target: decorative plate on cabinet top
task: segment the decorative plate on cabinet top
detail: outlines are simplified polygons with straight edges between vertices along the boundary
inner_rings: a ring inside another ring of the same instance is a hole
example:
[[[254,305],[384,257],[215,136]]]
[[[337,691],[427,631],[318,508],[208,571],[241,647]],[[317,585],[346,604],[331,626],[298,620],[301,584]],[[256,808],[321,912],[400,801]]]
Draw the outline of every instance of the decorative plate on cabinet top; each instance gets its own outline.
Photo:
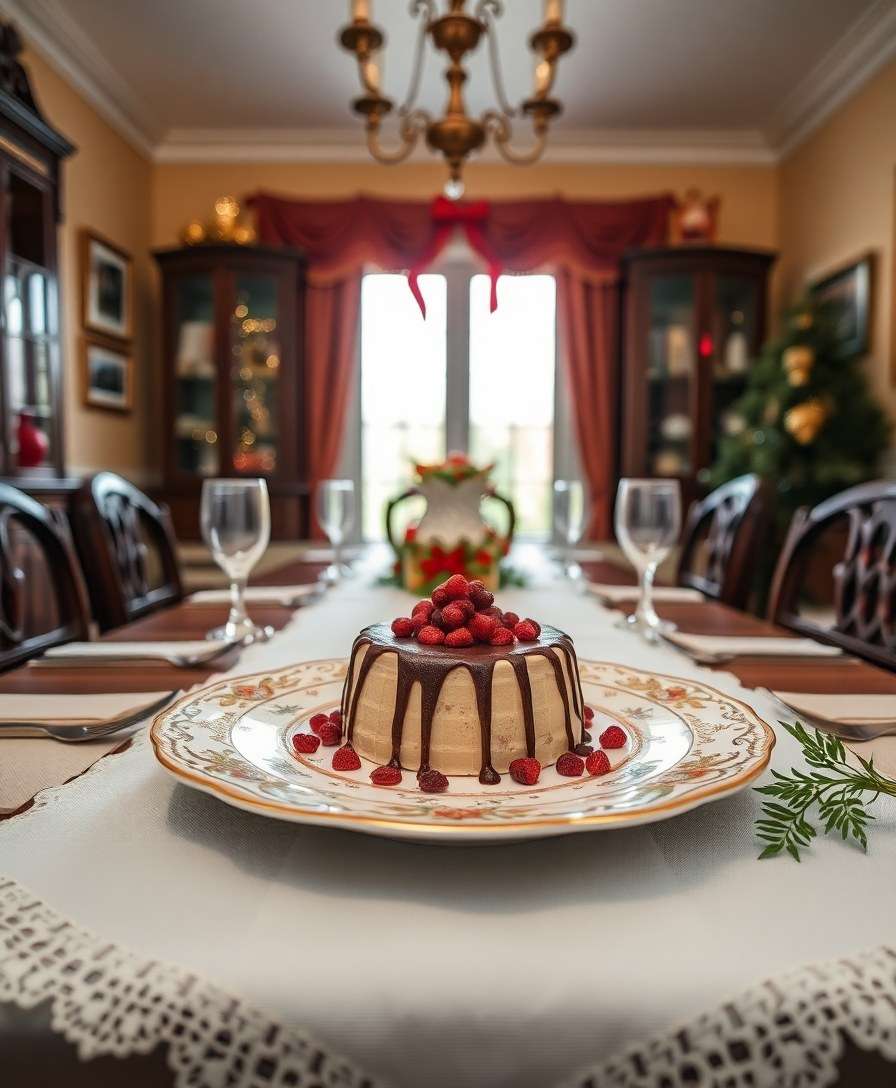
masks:
[[[537,785],[521,786],[505,773],[497,786],[481,785],[475,777],[451,776],[447,790],[436,795],[420,791],[414,771],[404,770],[399,785],[375,786],[369,776],[375,765],[364,759],[357,771],[334,771],[331,766],[336,747],[321,746],[308,755],[297,752],[292,736],[308,732],[311,716],[338,708],[347,665],[346,660],[329,659],[222,681],[188,693],[157,716],[150,732],[156,758],[175,778],[241,809],[288,821],[341,828],[395,838],[439,843],[500,842],[643,824],[667,818],[742,789],[764,771],[775,741],[773,730],[746,705],[702,683],[602,662],[579,661],[584,700],[594,709],[593,738],[615,724],[626,733],[625,745],[607,752],[612,769],[602,776],[561,777],[552,766],[543,768]]]

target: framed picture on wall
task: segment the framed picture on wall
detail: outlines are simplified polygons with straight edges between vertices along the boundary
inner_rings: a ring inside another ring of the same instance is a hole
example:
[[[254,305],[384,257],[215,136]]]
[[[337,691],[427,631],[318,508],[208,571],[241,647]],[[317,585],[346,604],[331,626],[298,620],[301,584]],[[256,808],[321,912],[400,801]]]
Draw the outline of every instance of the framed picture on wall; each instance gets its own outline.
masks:
[[[83,324],[86,329],[99,334],[126,340],[133,336],[133,266],[130,254],[90,231],[84,230],[82,234],[82,284]]]
[[[133,404],[133,362],[129,351],[116,344],[91,337],[84,337],[82,349],[82,375],[84,403],[88,406],[129,413]]]
[[[809,288],[811,294],[817,301],[830,303],[833,307],[841,349],[845,355],[864,355],[869,349],[869,335],[873,256],[869,253],[810,283]]]

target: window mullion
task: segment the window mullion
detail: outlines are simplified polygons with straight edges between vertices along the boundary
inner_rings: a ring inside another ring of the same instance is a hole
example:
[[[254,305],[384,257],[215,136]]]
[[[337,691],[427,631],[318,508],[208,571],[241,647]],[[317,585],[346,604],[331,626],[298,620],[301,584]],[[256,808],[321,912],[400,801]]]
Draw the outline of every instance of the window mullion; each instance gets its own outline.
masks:
[[[469,358],[470,336],[470,284],[471,268],[467,263],[453,262],[443,269],[447,282],[447,306],[446,341],[447,355],[446,380],[446,452],[454,450],[469,451]]]

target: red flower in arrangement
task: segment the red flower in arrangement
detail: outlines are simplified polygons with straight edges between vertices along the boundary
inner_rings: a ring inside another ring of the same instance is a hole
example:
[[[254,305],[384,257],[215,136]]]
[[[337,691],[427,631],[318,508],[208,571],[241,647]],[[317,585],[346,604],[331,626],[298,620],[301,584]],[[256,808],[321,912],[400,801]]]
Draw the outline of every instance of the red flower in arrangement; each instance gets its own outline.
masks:
[[[492,554],[484,549],[481,549],[475,553],[474,559],[476,563],[486,567],[491,566],[493,559]]]
[[[450,551],[446,551],[437,545],[433,545],[429,556],[421,561],[421,569],[426,578],[430,579],[441,573],[446,572],[452,574],[464,574],[466,567],[466,561],[463,546],[459,546]]]
[[[417,533],[417,526],[407,526],[405,533],[405,542],[410,543],[414,541],[416,537]]]

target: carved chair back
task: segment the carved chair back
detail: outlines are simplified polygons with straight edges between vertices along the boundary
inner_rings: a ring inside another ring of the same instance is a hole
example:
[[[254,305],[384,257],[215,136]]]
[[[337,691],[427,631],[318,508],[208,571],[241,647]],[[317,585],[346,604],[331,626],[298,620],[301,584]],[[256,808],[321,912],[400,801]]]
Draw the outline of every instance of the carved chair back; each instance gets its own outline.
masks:
[[[176,543],[167,508],[155,502],[125,479],[110,472],[102,472],[86,480],[75,497],[73,515],[76,544],[88,585],[94,615],[103,631],[129,622],[145,614],[179,601],[183,594]]]
[[[769,619],[802,634],[826,641],[883,666],[896,670],[896,481],[876,481],[848,489],[809,510],[803,508],[795,513],[777,564],[769,604]],[[829,540],[831,526],[845,521],[845,545],[838,549],[843,552],[832,566],[833,598],[832,615],[826,622],[800,611],[801,597],[813,552],[817,552],[825,538]]]
[[[696,588],[709,597],[738,608],[745,608],[752,586],[755,559],[766,538],[771,522],[771,489],[757,476],[748,474],[729,481],[690,506],[683,533],[677,578],[678,585]]]
[[[50,510],[14,487],[0,483],[0,671],[13,667],[53,646],[89,638],[89,607],[85,587],[65,523]]]

